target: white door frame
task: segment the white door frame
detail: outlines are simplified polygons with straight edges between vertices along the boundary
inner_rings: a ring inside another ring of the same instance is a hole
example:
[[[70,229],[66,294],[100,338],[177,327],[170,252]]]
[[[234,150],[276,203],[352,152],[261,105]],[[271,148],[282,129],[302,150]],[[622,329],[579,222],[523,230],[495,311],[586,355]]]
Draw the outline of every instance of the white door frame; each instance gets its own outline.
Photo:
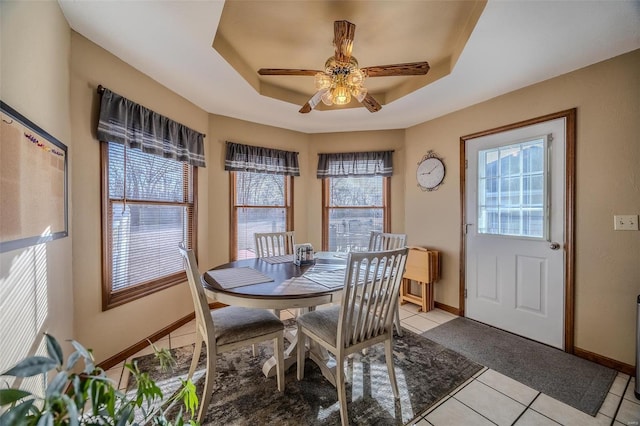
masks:
[[[504,126],[460,137],[460,156],[461,226],[460,280],[459,295],[460,316],[465,316],[466,242],[465,228],[466,218],[466,166],[467,162],[466,153],[466,142],[479,137],[495,134],[565,117],[566,150],[565,165],[565,221],[564,228],[565,234],[564,255],[565,283],[564,335],[564,351],[570,353],[574,353],[574,255],[575,176],[576,113],[576,108],[567,110]]]

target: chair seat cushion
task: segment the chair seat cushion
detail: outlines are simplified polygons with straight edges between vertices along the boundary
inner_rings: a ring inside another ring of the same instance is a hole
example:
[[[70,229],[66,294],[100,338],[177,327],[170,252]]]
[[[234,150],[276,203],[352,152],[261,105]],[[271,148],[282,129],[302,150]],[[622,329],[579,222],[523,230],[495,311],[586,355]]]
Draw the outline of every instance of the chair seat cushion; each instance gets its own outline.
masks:
[[[317,310],[302,315],[297,318],[297,324],[306,328],[318,336],[324,341],[336,348],[337,336],[337,331],[341,306],[339,305],[334,305],[325,309]]]
[[[212,310],[211,313],[213,319],[217,344],[222,345],[238,342],[258,337],[285,329],[282,321],[271,312],[263,309],[248,308],[232,306],[222,308]]]

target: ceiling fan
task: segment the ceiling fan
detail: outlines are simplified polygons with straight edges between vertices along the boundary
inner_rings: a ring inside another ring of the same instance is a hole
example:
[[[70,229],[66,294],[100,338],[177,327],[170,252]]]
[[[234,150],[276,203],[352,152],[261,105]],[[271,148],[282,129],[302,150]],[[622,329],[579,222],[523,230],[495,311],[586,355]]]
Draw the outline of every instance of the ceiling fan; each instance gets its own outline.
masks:
[[[324,70],[260,68],[258,74],[267,75],[314,76],[317,91],[304,105],[298,112],[307,114],[321,102],[329,106],[334,105],[347,105],[353,96],[371,112],[378,112],[382,107],[363,85],[365,79],[369,77],[424,75],[429,71],[430,67],[426,61],[359,68],[356,58],[352,56],[353,43],[356,25],[345,20],[334,21],[334,40],[335,54],[326,60]]]

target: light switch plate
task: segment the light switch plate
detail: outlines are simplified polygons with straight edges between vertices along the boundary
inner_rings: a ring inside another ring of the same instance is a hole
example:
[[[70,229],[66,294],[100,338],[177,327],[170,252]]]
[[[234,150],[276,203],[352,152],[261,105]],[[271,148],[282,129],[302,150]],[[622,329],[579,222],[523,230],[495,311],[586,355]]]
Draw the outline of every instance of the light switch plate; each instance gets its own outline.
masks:
[[[629,230],[634,231],[632,230],[639,231],[638,222],[638,215],[614,215],[614,230]]]

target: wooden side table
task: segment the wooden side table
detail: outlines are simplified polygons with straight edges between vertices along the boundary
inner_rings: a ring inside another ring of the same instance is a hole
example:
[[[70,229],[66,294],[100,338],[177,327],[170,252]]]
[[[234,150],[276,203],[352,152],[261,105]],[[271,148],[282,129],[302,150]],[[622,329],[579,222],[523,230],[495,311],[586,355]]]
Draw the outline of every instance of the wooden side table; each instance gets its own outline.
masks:
[[[420,311],[425,312],[434,309],[435,305],[434,294],[434,285],[440,278],[440,252],[422,247],[410,246],[409,249],[405,272],[403,278],[400,295],[400,303],[403,304],[408,302],[416,304],[421,307]],[[420,294],[415,294],[411,293],[411,287],[413,281],[419,284],[421,288]]]

